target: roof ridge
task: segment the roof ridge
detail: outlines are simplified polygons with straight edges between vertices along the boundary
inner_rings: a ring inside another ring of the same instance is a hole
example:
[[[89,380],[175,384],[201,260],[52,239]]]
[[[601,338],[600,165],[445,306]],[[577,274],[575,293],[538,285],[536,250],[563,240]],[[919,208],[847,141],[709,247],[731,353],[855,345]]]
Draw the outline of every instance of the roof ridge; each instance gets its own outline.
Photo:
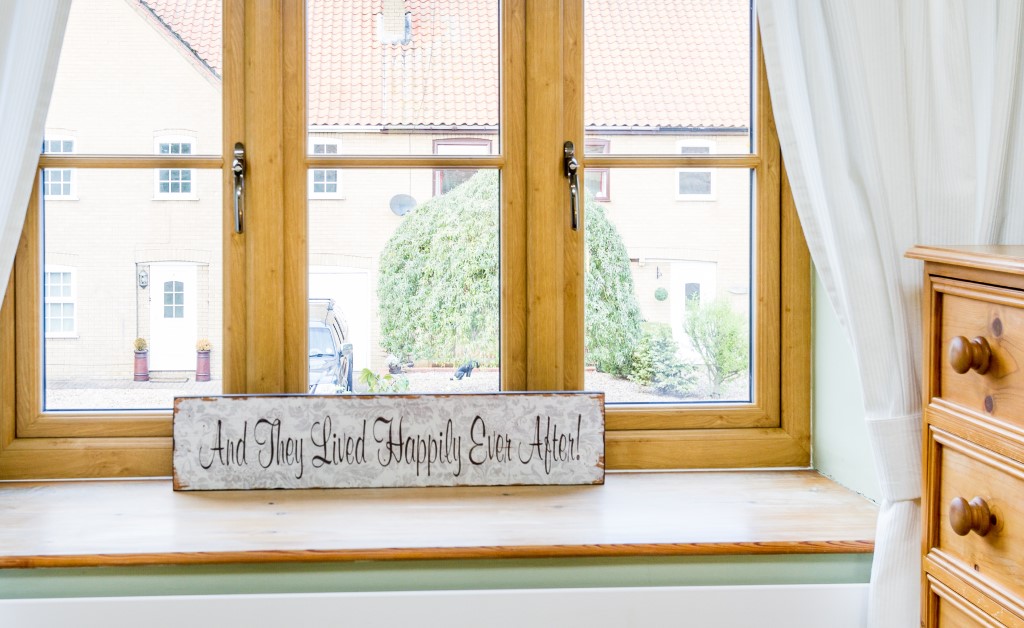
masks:
[[[163,27],[171,38],[179,43],[190,53],[192,57],[212,74],[218,80],[222,78],[215,68],[210,65],[190,43],[183,38],[181,34],[177,31],[145,0],[137,0],[138,4],[162,27]]]

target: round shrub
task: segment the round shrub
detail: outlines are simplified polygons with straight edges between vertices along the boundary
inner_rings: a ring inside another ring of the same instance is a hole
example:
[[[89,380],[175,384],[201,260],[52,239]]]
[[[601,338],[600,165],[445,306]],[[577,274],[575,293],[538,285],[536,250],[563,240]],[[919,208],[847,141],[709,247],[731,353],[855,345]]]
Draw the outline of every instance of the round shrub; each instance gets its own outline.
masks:
[[[658,287],[655,291],[654,296],[657,301],[665,301],[668,297],[668,291],[663,287]]]
[[[481,170],[466,182],[446,194],[428,200],[406,216],[384,248],[379,260],[378,293],[381,343],[384,350],[401,358],[456,364],[473,358],[483,365],[497,364],[499,339],[498,174],[493,170]],[[616,228],[606,219],[603,208],[588,197],[585,201],[586,222],[585,317],[586,362],[603,371],[624,376],[628,373],[633,348],[640,335],[641,311],[634,295],[628,257]]]

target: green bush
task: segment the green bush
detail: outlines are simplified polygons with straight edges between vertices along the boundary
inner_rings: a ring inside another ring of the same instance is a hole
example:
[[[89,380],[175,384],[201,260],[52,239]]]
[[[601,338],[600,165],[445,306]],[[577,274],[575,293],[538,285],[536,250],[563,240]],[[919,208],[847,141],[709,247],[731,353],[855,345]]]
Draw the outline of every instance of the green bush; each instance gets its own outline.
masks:
[[[483,169],[465,183],[445,194],[428,200],[405,217],[380,254],[378,292],[381,343],[385,351],[405,359],[457,364],[473,358],[483,365],[497,364],[499,339],[498,228],[499,188],[497,171]],[[585,323],[586,361],[603,371],[624,376],[628,371],[632,350],[640,336],[640,310],[634,294],[628,257],[617,230],[608,221],[602,208],[590,198],[585,200],[586,222]]]
[[[694,348],[704,361],[708,377],[712,386],[712,396],[717,397],[721,396],[724,384],[737,377],[748,372],[749,364],[749,354],[748,327],[746,319],[740,314],[734,311],[725,300],[717,300],[704,306],[694,302],[688,309],[684,322],[684,329]]]
[[[588,194],[585,201],[585,255],[586,263],[584,280],[586,305],[585,312],[585,329],[586,363],[594,365],[600,371],[623,377],[628,376],[633,350],[641,337],[642,317],[635,293],[628,255],[617,229],[606,217],[604,208]]]
[[[368,368],[363,368],[358,377],[358,381],[366,387],[368,393],[374,394],[385,393],[400,393],[408,391],[410,384],[408,378],[403,375],[396,376],[391,373],[380,375]]]
[[[665,301],[668,297],[668,292],[666,288],[662,287],[658,287],[655,291],[654,295],[656,300],[661,301]]]
[[[498,274],[498,218],[499,194],[496,173],[491,176],[478,175],[446,194],[432,198],[406,216],[381,253],[378,285],[381,343],[385,350],[403,359],[422,359],[446,363],[460,363],[470,358],[489,365],[497,364],[499,295]]]
[[[644,323],[642,335],[633,352],[631,370],[629,379],[644,386],[648,386],[660,393],[685,396],[694,394],[698,384],[697,369],[695,365],[685,364],[677,357],[678,345],[674,339],[669,325],[661,323]]]

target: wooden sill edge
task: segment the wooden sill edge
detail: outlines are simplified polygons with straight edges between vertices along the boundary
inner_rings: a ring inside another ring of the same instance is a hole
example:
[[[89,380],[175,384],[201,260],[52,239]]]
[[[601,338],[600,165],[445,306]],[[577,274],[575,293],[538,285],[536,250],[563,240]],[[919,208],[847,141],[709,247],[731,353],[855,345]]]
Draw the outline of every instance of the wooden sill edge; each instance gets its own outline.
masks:
[[[608,472],[605,485],[589,487],[501,487],[442,489],[357,489],[326,491],[257,491],[174,493],[168,480],[134,480],[0,483],[0,568],[78,567],[454,559],[638,557],[736,555],[872,553],[877,509],[872,503],[810,470],[791,471]]]

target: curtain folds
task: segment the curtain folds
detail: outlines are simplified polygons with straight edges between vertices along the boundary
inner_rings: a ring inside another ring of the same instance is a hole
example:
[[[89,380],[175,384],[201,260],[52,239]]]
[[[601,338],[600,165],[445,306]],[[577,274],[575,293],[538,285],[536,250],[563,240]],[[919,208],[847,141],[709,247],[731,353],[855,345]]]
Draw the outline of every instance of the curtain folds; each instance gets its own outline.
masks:
[[[869,626],[903,628],[919,625],[920,551],[920,357],[922,268],[902,255],[914,244],[1024,243],[1024,93],[1024,10],[1018,0],[900,0],[758,0],[758,13],[776,124],[796,204],[816,269],[854,348],[863,388],[868,429],[882,491],[869,611]]]
[[[7,0],[0,3],[0,145],[3,149],[0,153],[0,302],[4,297],[34,180],[38,156],[42,142],[46,116],[71,0]]]

